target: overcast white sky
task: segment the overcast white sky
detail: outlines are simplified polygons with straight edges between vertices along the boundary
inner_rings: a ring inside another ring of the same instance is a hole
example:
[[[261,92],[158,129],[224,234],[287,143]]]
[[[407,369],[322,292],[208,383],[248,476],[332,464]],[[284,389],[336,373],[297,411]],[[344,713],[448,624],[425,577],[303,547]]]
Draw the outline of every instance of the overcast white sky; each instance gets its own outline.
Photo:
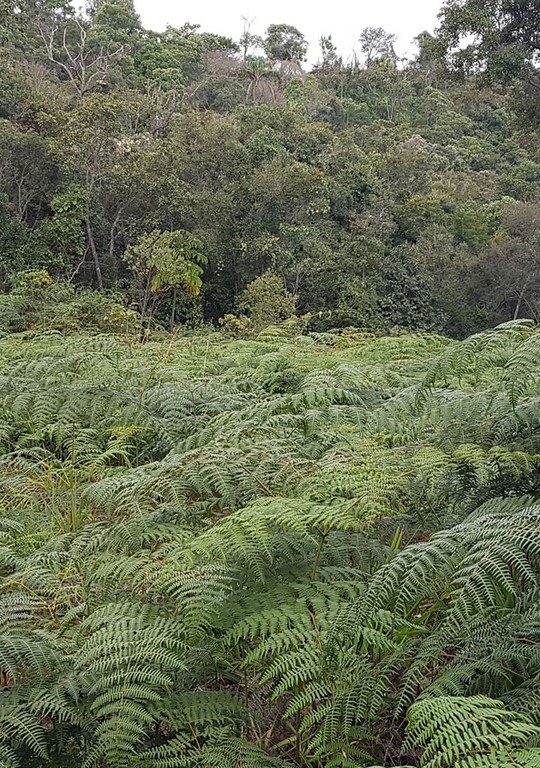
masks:
[[[286,23],[294,25],[303,33],[310,43],[308,56],[310,63],[318,59],[318,41],[321,35],[331,35],[344,59],[349,58],[356,44],[360,31],[367,26],[382,27],[398,36],[397,53],[404,56],[414,50],[411,40],[423,30],[433,31],[442,0],[340,0],[196,0],[186,3],[175,0],[135,0],[135,5],[145,27],[159,31],[163,30],[167,24],[179,26],[186,22],[201,24],[202,31],[215,32],[238,39],[243,29],[242,16],[253,19],[252,32],[262,34],[270,23]]]

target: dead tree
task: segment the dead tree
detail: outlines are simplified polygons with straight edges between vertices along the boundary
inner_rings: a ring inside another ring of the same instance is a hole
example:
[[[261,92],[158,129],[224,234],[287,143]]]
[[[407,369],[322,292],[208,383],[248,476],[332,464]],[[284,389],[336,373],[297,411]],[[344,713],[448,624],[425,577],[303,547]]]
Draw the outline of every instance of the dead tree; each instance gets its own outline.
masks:
[[[67,76],[81,98],[99,87],[104,85],[111,63],[124,54],[124,47],[120,46],[115,49],[102,45],[98,47],[89,44],[87,28],[77,19],[73,19],[71,23],[78,34],[78,38],[72,43],[68,42],[68,24],[64,25],[62,31],[58,25],[48,26],[38,22],[38,28],[45,45],[49,61],[59,67]],[[57,47],[57,37],[61,30],[61,47]]]

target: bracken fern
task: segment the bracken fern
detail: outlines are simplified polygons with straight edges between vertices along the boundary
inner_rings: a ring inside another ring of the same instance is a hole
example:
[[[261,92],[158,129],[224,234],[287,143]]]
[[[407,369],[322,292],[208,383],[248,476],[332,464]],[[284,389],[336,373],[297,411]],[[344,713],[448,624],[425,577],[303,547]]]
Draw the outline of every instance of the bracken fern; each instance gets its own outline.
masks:
[[[64,338],[59,334],[1,340],[0,348],[0,765],[12,768],[57,766],[93,768],[246,768],[400,765],[441,768],[540,764],[537,745],[540,726],[540,384],[540,330],[520,320],[457,343],[426,334],[380,338],[361,333],[283,337],[277,328],[251,342],[225,342],[216,336],[137,345],[107,337]]]

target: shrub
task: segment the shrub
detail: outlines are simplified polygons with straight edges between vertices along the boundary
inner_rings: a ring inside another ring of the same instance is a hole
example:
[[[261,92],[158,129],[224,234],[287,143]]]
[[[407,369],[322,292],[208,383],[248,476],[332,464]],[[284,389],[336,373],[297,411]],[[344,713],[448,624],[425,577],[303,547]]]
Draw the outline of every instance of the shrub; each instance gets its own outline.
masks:
[[[240,310],[248,315],[254,330],[259,331],[268,326],[277,324],[295,316],[296,310],[296,297],[287,291],[282,280],[276,275],[270,272],[269,271],[252,281],[240,295],[237,303]]]

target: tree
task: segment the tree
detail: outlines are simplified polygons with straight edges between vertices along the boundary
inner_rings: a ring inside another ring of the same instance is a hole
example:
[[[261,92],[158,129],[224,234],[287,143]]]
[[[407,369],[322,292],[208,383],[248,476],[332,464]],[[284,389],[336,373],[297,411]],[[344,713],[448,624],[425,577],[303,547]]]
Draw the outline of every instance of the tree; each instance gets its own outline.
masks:
[[[361,32],[359,40],[366,67],[370,66],[374,63],[382,61],[395,61],[397,57],[394,48],[397,37],[393,34],[386,32],[382,27],[367,27]]]
[[[85,191],[87,206],[84,219],[88,246],[94,268],[93,272],[97,286],[100,290],[108,283],[106,265],[115,276],[114,248],[122,215],[128,212],[132,200],[145,188],[146,176],[143,172],[145,155],[151,148],[151,141],[138,139],[134,127],[140,114],[141,104],[138,99],[120,98],[113,95],[90,94],[68,113],[56,117],[54,124],[56,152],[61,161],[63,171],[74,183]],[[139,176],[138,183],[134,177],[136,169]]]
[[[419,52],[411,61],[396,60],[394,36],[376,26],[363,30],[356,63],[343,63],[329,34],[321,38],[317,66],[303,74],[307,45],[300,30],[285,24],[272,24],[260,41],[249,18],[244,19],[240,45],[216,31],[190,23],[156,32],[143,28],[132,0],[91,0],[82,12],[63,0],[0,0],[0,180],[1,184],[0,280],[7,287],[11,272],[44,267],[77,285],[132,294],[137,282],[122,257],[127,247],[152,231],[189,231],[201,238],[208,261],[202,300],[178,298],[175,313],[185,319],[194,307],[210,322],[234,311],[244,287],[270,269],[298,296],[301,312],[330,312],[317,318],[318,328],[357,322],[380,329],[399,316],[412,328],[435,327],[432,303],[446,318],[443,331],[457,336],[515,312],[516,298],[492,301],[475,276],[494,246],[509,250],[494,262],[494,275],[508,262],[510,276],[497,278],[503,288],[525,269],[518,256],[522,236],[497,233],[505,198],[536,204],[540,187],[537,4],[528,0],[448,0],[437,37],[425,32],[418,36]],[[460,262],[444,281],[447,301],[437,289],[426,264],[441,249],[446,264]],[[82,190],[83,222],[66,199],[74,189]],[[172,313],[173,291],[159,303],[160,318]],[[518,312],[535,303],[528,287]],[[367,232],[366,220],[377,223]]]
[[[412,70],[421,80],[423,87],[433,86],[438,87],[439,83],[448,77],[447,68],[444,55],[445,50],[443,41],[439,38],[426,31],[424,31],[414,39],[418,47],[418,52],[416,56],[410,64]]]
[[[395,199],[404,202],[412,196],[423,196],[430,192],[433,179],[439,173],[448,167],[448,159],[439,151],[437,146],[416,135],[392,148],[384,157],[384,172],[389,187]]]
[[[71,274],[72,278],[78,271],[83,263],[74,264],[75,259],[84,258],[86,241],[83,226],[85,220],[88,203],[86,192],[82,188],[72,187],[67,190],[54,196],[51,201],[50,206],[53,212],[52,218],[45,219],[41,224],[40,233],[51,252],[51,266],[60,267],[64,273]]]
[[[268,103],[270,104],[279,103],[282,92],[278,79],[270,61],[264,57],[251,57],[244,62],[243,75],[248,79],[248,84],[245,95],[245,103]]]
[[[38,27],[46,48],[48,59],[66,75],[78,94],[82,98],[93,91],[105,86],[111,65],[125,53],[125,47],[109,40],[99,42],[92,33],[94,29],[85,21],[75,17],[67,22],[61,23],[48,20],[38,22]]]
[[[242,34],[240,38],[240,49],[242,56],[242,60],[246,63],[252,49],[261,48],[263,45],[263,39],[258,35],[252,33],[251,28],[254,19],[250,19],[246,17],[242,17],[244,24]]]
[[[2,192],[8,196],[14,216],[34,229],[42,217],[50,196],[54,193],[59,174],[58,160],[48,139],[35,130],[30,129],[26,130],[13,122],[0,120],[0,183]]]
[[[142,30],[140,18],[136,11],[132,0],[100,0],[92,10],[91,20],[95,35],[101,39],[106,46],[112,43],[127,46],[132,45],[137,39]]]
[[[342,58],[338,53],[337,48],[334,43],[331,35],[327,36],[322,36],[319,41],[320,47],[321,57],[317,65],[318,68],[323,71],[338,70],[342,67]]]
[[[13,49],[20,52],[24,51],[28,57],[38,56],[42,43],[42,39],[38,29],[38,24],[48,23],[53,24],[72,18],[75,10],[68,0],[0,0],[0,46],[8,50]]]
[[[479,265],[483,282],[478,288],[483,301],[501,320],[531,317],[538,321],[540,317],[540,303],[538,298],[540,289],[540,205],[536,203],[512,202],[504,208],[501,218],[501,228],[492,244],[482,253]]]
[[[239,296],[237,303],[240,310],[248,315],[254,330],[260,330],[267,326],[276,324],[295,316],[297,298],[287,291],[282,279],[277,275],[267,271],[249,284]]]
[[[540,3],[536,0],[447,0],[442,9],[439,33],[447,48],[450,62],[456,67],[465,71],[483,70],[493,79],[506,81],[523,72],[527,67],[540,61]]]
[[[299,30],[293,26],[285,24],[271,24],[266,31],[266,36],[263,42],[263,47],[268,58],[275,62],[290,62],[299,64],[305,60],[308,46],[303,34]]]
[[[147,323],[152,320],[160,300],[169,292],[181,288],[190,294],[197,296],[202,286],[202,265],[207,262],[202,250],[202,241],[187,231],[162,232],[155,230],[141,237],[136,244],[128,247],[124,255],[124,260],[133,273],[137,282],[142,323]],[[172,322],[174,322],[174,303],[172,313]]]
[[[442,225],[445,220],[445,212],[442,200],[434,196],[424,196],[418,195],[410,198],[401,205],[396,207],[394,214],[396,221],[399,226],[399,232],[406,239],[412,241],[416,241],[426,228],[436,225]]]

